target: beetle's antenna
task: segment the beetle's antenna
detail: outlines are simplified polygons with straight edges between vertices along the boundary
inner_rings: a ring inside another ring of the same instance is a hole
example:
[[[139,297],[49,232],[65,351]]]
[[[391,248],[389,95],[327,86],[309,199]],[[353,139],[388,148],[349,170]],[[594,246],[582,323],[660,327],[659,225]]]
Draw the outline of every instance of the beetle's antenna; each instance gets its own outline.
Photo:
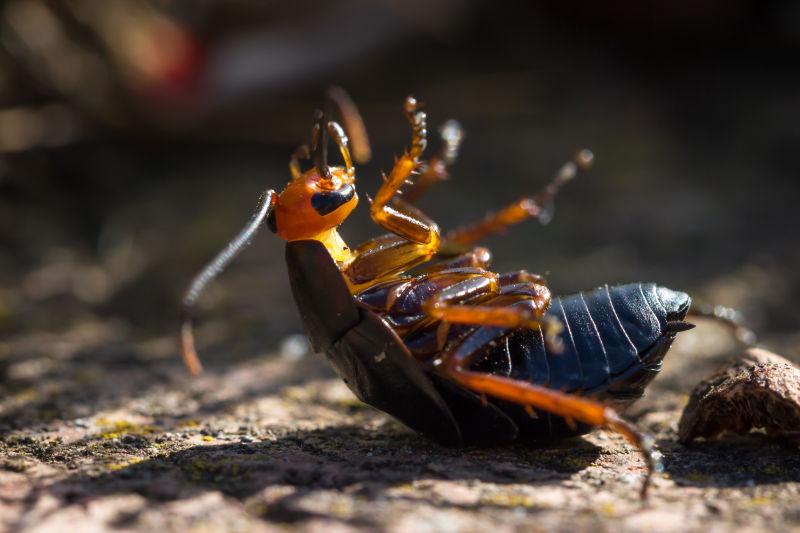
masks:
[[[199,375],[202,371],[202,365],[196,352],[191,314],[194,304],[205,288],[216,276],[220,274],[241,251],[249,245],[251,241],[271,212],[276,200],[276,193],[272,190],[268,190],[261,195],[257,209],[245,226],[212,261],[207,264],[200,273],[195,276],[184,295],[180,318],[181,349],[183,360],[187,368],[192,375]]]
[[[353,177],[355,172],[352,162],[351,155],[348,145],[349,143],[348,137],[343,129],[338,123],[332,121],[327,124],[328,131],[340,150],[342,156],[344,160],[348,176]]]
[[[324,180],[329,180],[331,176],[327,161],[328,130],[325,126],[325,114],[320,110],[316,110],[314,114],[315,124],[312,130],[312,155],[316,169],[320,177]]]
[[[360,164],[367,163],[371,158],[371,149],[369,140],[364,121],[357,107],[351,98],[345,90],[338,86],[331,86],[328,90],[326,95],[329,102],[335,107],[342,122],[345,131],[350,138],[351,142],[353,159]]]
[[[742,324],[742,317],[741,313],[734,309],[720,305],[699,305],[691,308],[686,315],[713,320],[730,329],[733,333],[737,341],[746,346],[753,346],[757,343],[757,338],[754,332]]]

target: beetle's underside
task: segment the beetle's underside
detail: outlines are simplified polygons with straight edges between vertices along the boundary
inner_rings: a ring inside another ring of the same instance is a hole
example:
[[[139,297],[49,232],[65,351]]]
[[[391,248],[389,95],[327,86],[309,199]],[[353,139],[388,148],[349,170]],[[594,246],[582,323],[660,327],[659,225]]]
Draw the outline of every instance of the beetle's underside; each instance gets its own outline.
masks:
[[[533,412],[516,402],[480,397],[437,372],[434,364],[439,354],[417,354],[390,324],[401,319],[353,299],[325,248],[314,241],[298,241],[287,244],[287,258],[295,300],[315,349],[326,353],[343,379],[361,400],[389,413],[411,427],[445,444],[494,444],[522,438],[528,441],[541,441],[589,432],[593,426],[572,422],[544,408]],[[471,360],[469,370],[558,389],[569,393],[588,396],[622,409],[643,395],[644,389],[660,370],[663,359],[689,308],[689,296],[652,284],[634,284],[600,289],[554,300],[548,312],[565,325],[560,334],[563,344],[561,351],[549,353],[542,332],[528,329],[478,326],[450,329],[448,343],[456,356]],[[421,331],[435,336],[435,325]]]
[[[490,252],[475,245],[482,237],[528,219],[549,220],[556,191],[592,162],[592,154],[584,149],[539,194],[523,198],[473,224],[443,235],[436,224],[412,204],[433,184],[446,178],[462,137],[460,127],[452,120],[441,129],[442,149],[428,161],[420,159],[427,143],[426,115],[412,96],[405,101],[405,115],[412,129],[412,141],[371,200],[370,217],[388,233],[350,250],[336,230],[358,203],[347,131],[363,131],[363,125],[343,93],[333,93],[346,129],[318,114],[310,146],[297,149],[290,163],[292,179],[280,195],[268,190],[253,220],[193,282],[184,301],[182,349],[189,368],[198,371],[189,311],[204,286],[243,248],[263,222],[287,242],[287,259],[292,287],[306,330],[316,350],[323,351],[359,398],[401,420],[409,426],[445,444],[504,442],[519,437],[536,440],[586,432],[590,427],[603,426],[618,432],[644,453],[650,475],[655,467],[648,440],[614,411],[638,397],[659,369],[664,355],[676,333],[691,326],[682,321],[690,303],[687,295],[647,283],[607,288],[553,300],[543,278],[523,270],[500,275],[489,270]],[[340,149],[345,167],[327,165],[327,134],[331,135]],[[312,157],[314,167],[303,173],[299,160]],[[356,146],[355,153],[369,152]]]

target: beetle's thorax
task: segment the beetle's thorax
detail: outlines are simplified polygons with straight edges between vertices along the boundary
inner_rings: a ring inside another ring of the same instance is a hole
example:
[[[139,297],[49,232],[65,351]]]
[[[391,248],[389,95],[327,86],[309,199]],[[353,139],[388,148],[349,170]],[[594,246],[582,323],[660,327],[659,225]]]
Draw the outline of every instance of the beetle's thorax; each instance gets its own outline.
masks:
[[[312,239],[320,242],[324,245],[328,252],[340,268],[347,266],[352,261],[354,257],[350,249],[344,240],[338,232],[336,228],[332,228],[315,235]]]

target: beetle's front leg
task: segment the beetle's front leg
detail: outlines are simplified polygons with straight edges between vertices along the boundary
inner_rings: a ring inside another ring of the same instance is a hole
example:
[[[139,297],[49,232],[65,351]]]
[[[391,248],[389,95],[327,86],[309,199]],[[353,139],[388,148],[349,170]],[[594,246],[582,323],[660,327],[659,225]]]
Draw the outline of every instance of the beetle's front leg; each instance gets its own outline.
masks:
[[[661,468],[658,459],[653,455],[652,438],[643,434],[634,426],[620,417],[614,409],[594,400],[550,389],[524,381],[469,370],[475,352],[468,352],[469,343],[462,343],[455,351],[442,357],[439,366],[441,373],[471,391],[515,403],[527,407],[537,408],[564,418],[569,422],[577,421],[594,426],[608,428],[620,434],[643,454],[647,468],[647,472],[642,488],[641,496],[645,499],[653,472]]]
[[[420,210],[397,197],[399,190],[419,165],[419,159],[426,145],[426,118],[413,97],[407,97],[405,104],[405,115],[412,127],[412,139],[410,147],[397,161],[389,175],[377,192],[370,209],[371,218],[379,225],[394,234],[377,238],[358,247],[354,253],[355,257],[343,272],[352,286],[365,286],[409,269],[433,257],[438,251],[441,241],[439,227]]]
[[[392,170],[376,194],[370,212],[372,219],[379,225],[389,231],[408,240],[425,246],[435,253],[439,246],[440,241],[439,230],[435,223],[418,209],[398,198],[398,192],[417,168],[420,163],[419,159],[427,144],[426,115],[420,110],[416,100],[409,96],[405,103],[405,114],[412,127],[412,140],[410,148],[397,160]]]

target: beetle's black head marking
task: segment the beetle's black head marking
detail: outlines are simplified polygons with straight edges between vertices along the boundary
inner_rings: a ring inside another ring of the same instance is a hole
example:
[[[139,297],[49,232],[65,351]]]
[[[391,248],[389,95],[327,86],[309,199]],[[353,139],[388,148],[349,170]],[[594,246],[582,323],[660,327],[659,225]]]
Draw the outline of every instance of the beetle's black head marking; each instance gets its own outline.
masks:
[[[318,192],[314,193],[311,199],[311,205],[319,215],[324,216],[334,211],[351,200],[355,194],[355,187],[351,184],[345,184],[337,190]]]

